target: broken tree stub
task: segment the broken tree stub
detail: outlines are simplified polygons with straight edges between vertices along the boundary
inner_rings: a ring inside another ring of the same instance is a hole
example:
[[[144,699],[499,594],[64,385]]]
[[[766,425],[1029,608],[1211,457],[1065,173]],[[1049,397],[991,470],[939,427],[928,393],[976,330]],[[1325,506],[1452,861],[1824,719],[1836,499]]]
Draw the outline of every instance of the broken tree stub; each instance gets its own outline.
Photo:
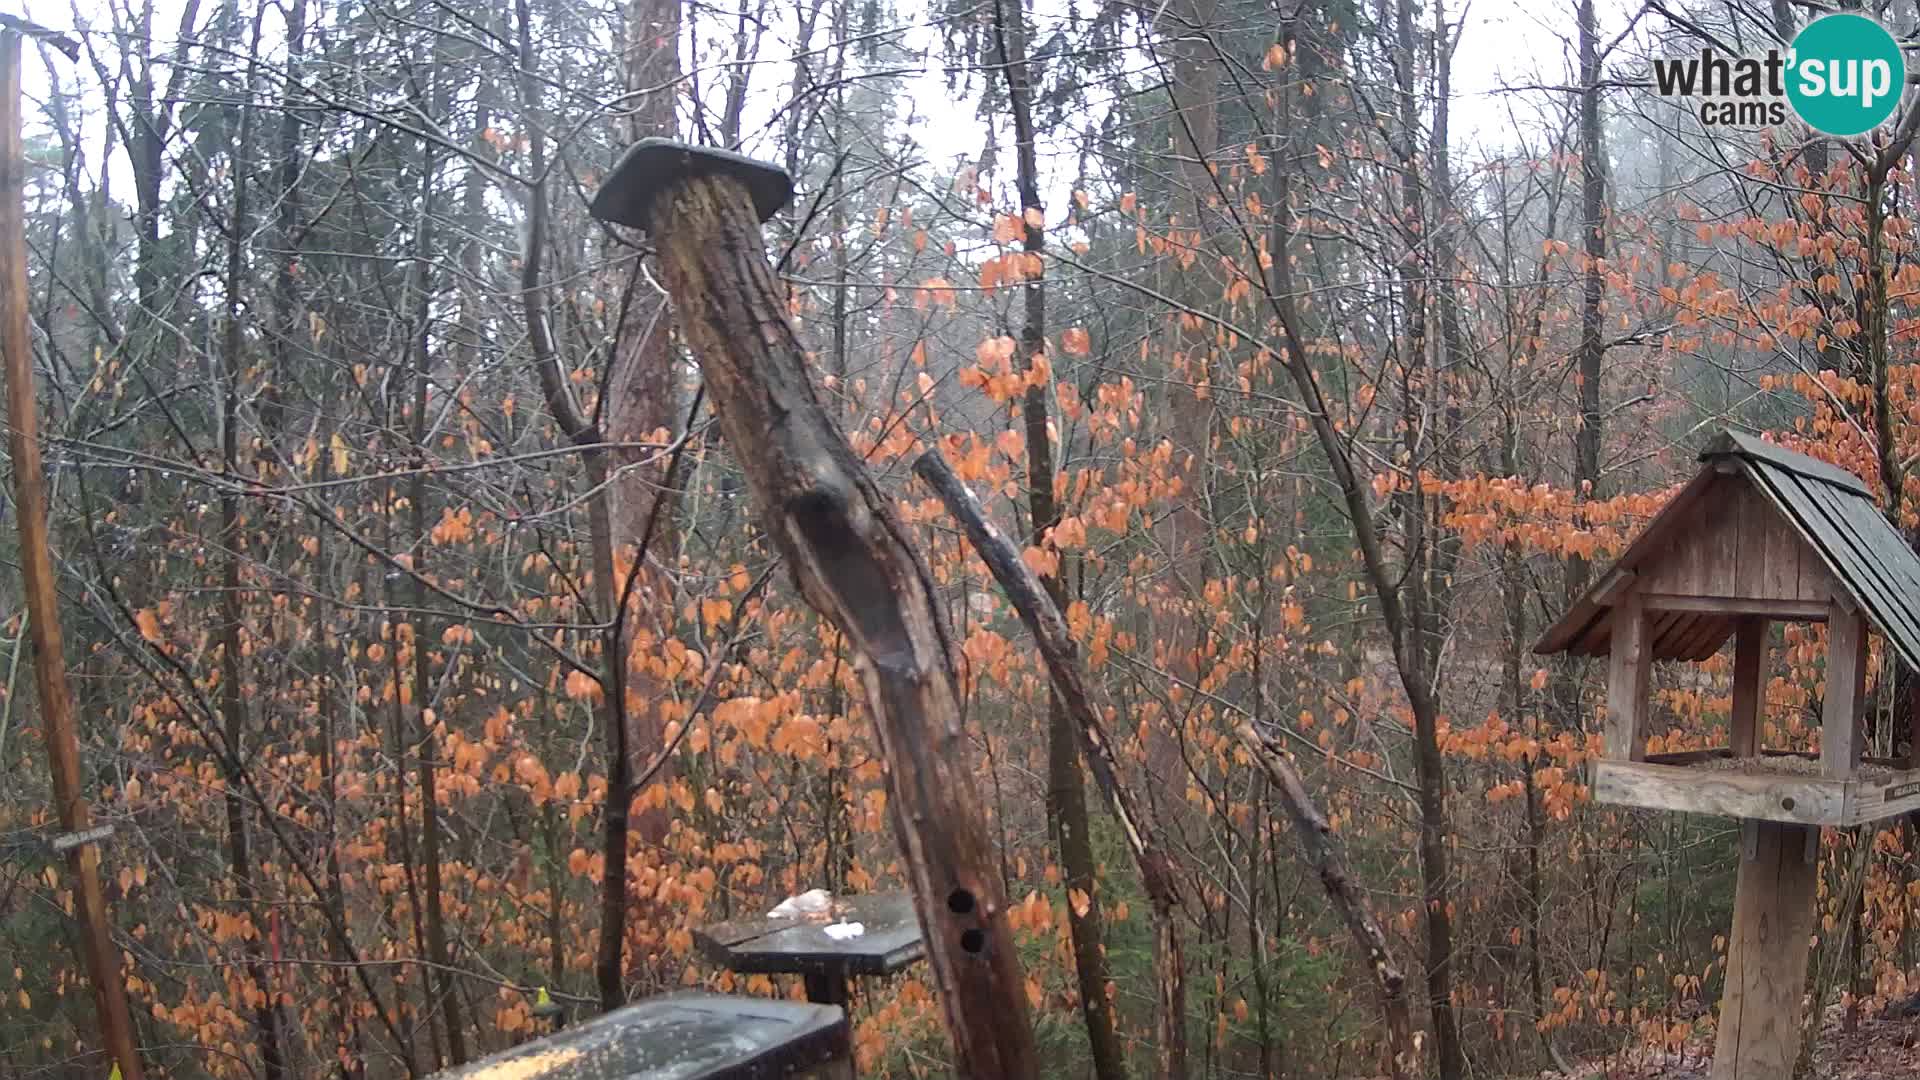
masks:
[[[955,1051],[955,1070],[966,1077],[1028,1077],[1037,1071],[1021,966],[1006,919],[1004,890],[974,782],[949,651],[928,572],[883,496],[815,393],[785,298],[763,251],[760,225],[791,197],[792,185],[783,169],[749,159],[661,138],[636,143],[595,197],[591,212],[605,220],[645,228],[656,247],[659,274],[672,300],[678,325],[701,368],[725,439],[746,478],[759,518],[807,601],[847,636],[887,767],[888,801]]]
[[[1617,563],[1544,634],[1534,651],[1608,657],[1605,753],[1593,769],[1593,796],[1600,802],[1743,819],[1743,840],[1713,1080],[1789,1080],[1798,1050],[1808,945],[1814,919],[1819,828],[1873,823],[1920,807],[1920,745],[1895,758],[1866,758],[1863,710],[1869,630],[1879,630],[1890,649],[1920,668],[1920,560],[1881,515],[1865,482],[1836,466],[1733,432],[1723,432],[1702,451],[1703,468],[1637,536]],[[1773,621],[1826,623],[1829,633],[1819,756],[1765,747],[1768,626]],[[1704,661],[1732,640],[1734,644],[1733,696],[1727,747],[1679,752],[1648,752],[1656,736],[1649,691],[1654,660]]]

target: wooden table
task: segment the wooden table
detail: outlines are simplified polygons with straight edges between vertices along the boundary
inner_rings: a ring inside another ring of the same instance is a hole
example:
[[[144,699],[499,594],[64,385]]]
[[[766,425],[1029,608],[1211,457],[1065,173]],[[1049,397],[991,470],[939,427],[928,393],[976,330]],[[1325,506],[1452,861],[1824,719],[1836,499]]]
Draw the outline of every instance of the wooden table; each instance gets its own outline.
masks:
[[[910,894],[903,891],[837,898],[832,917],[821,921],[802,918],[753,918],[714,924],[692,932],[700,951],[717,964],[736,973],[802,974],[809,1001],[842,1006],[848,1001],[848,978],[890,974],[922,959],[925,953],[921,930]],[[825,933],[825,926],[841,921],[864,923],[864,934],[847,940],[834,940]]]
[[[849,1027],[842,1009],[827,1005],[698,993],[682,993],[649,999],[460,1068],[439,1073],[434,1080],[771,1080],[788,1077],[839,1080],[851,1077]]]

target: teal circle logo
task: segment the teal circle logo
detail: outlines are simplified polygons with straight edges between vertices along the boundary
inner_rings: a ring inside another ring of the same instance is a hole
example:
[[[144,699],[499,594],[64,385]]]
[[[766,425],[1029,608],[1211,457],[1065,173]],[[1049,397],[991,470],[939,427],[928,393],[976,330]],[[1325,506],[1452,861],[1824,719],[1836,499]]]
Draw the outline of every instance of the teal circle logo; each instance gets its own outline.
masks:
[[[1787,96],[1795,114],[1816,131],[1841,138],[1865,134],[1891,117],[1900,102],[1907,75],[1905,59],[1895,38],[1879,22],[1859,14],[1829,14],[1806,25],[1794,39],[1788,60]]]

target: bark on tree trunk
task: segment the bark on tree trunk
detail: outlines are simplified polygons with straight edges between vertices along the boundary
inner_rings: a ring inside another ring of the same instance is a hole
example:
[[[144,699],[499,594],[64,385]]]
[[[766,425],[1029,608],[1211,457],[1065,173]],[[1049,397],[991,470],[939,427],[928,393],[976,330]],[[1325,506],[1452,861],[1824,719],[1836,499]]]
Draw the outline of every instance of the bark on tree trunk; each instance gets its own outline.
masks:
[[[805,356],[764,253],[750,190],[733,176],[681,176],[652,200],[647,221],[680,325],[703,369],[726,440],[743,469],[765,528],[790,568],[805,599],[849,638],[888,771],[889,807],[912,883],[928,956],[955,1048],[955,1069],[965,1077],[1030,1077],[1038,1071],[1022,969],[1006,919],[1004,890],[975,787],[946,638],[927,569],[905,540],[904,528],[820,403],[805,371]]]
[[[661,429],[671,432],[678,418],[677,389],[680,367],[672,339],[672,323],[666,297],[638,271],[637,259],[621,309],[611,360],[605,376],[604,437],[613,447],[604,468],[614,479],[607,489],[609,538],[615,550],[647,540],[648,550],[662,553],[670,564],[679,547],[675,514],[677,496],[665,467],[651,462],[658,452],[638,447]],[[682,70],[678,49],[682,21],[681,0],[634,0],[627,11],[627,92],[638,94],[627,128],[633,139],[676,134],[676,89]],[[634,572],[643,575],[633,588],[631,600],[618,612],[619,632],[608,660],[626,666],[636,633],[643,625],[661,637],[667,632],[672,605],[669,584],[636,560]],[[628,773],[633,759],[651,760],[662,747],[666,728],[656,705],[670,694],[646,669],[628,669],[624,677],[639,707],[629,718]],[[661,810],[640,812],[629,825],[644,844],[663,841],[672,816]]]

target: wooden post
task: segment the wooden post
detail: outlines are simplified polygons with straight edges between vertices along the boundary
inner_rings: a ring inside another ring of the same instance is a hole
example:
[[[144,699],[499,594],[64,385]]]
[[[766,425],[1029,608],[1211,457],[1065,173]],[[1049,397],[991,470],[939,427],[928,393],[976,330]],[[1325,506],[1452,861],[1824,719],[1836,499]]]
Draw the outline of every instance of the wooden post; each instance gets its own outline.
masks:
[[[1605,740],[1605,752],[1610,759],[1639,761],[1644,759],[1647,739],[1649,686],[1652,657],[1645,611],[1639,592],[1629,592],[1616,603],[1612,619]]]
[[[792,573],[803,597],[848,638],[887,769],[888,802],[955,1052],[954,1070],[961,1076],[1024,1078],[1038,1073],[1022,968],[1006,918],[1004,887],[976,789],[950,654],[928,570],[905,541],[905,530],[815,393],[782,289],[764,255],[760,224],[791,197],[791,181],[780,169],[735,155],[651,138],[636,145],[596,197],[592,211],[602,219],[644,226],[655,243],[660,274],[715,405],[721,430],[748,483],[761,522]]]
[[[67,682],[48,532],[48,500],[38,439],[32,352],[29,321],[24,202],[25,170],[21,125],[21,40],[17,32],[0,32],[0,202],[0,346],[4,351],[9,446],[15,479],[22,574],[34,659],[35,679],[50,762],[57,820],[66,834],[82,834],[92,827],[83,790],[71,696]],[[99,877],[97,841],[86,840],[65,849],[80,929],[81,958],[92,984],[102,1039],[119,1067],[122,1080],[141,1080],[142,1070],[135,1046],[118,951],[109,932]]]
[[[1751,846],[1743,842],[1736,891],[1734,916],[1711,1080],[1791,1080],[1800,1045],[1802,1009],[1809,941],[1814,921],[1817,878],[1817,862],[1808,858],[1809,845],[1818,841],[1818,827],[1749,820],[1744,825],[1756,838]]]
[[[1730,749],[1735,757],[1757,757],[1763,741],[1764,705],[1768,676],[1766,635],[1769,621],[1763,616],[1741,616],[1736,624],[1732,711],[1729,732]]]
[[[1831,603],[1828,618],[1828,653],[1823,708],[1821,760],[1825,777],[1837,779],[1850,779],[1858,768],[1864,741],[1859,705],[1864,694],[1867,654],[1867,636],[1865,620],[1857,609],[1836,599]]]

